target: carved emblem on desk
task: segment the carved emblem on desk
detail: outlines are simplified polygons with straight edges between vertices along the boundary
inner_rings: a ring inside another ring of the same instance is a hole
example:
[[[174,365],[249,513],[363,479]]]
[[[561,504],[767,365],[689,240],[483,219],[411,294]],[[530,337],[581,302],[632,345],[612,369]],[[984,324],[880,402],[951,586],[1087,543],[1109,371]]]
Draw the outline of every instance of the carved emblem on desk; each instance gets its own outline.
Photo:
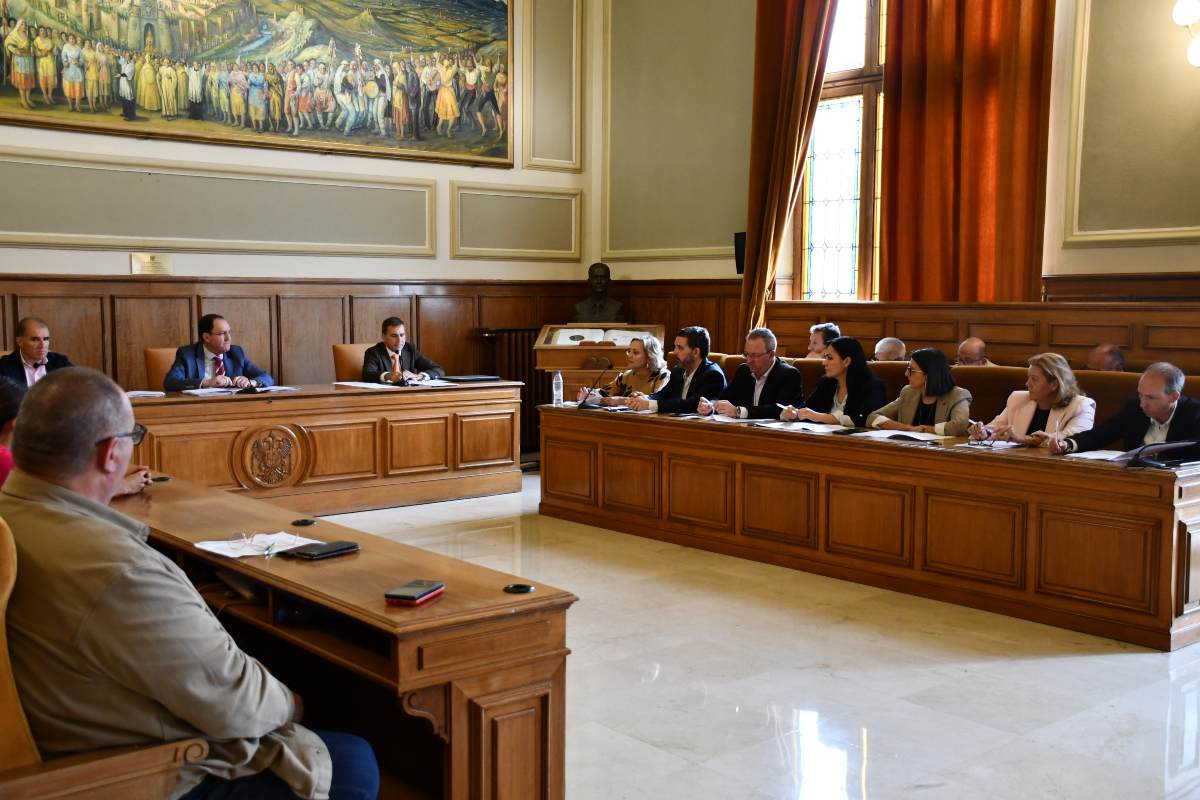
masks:
[[[239,477],[244,485],[250,488],[272,489],[294,484],[302,476],[305,459],[305,455],[301,439],[291,427],[284,425],[273,425],[243,431],[234,451],[241,455],[237,460]]]

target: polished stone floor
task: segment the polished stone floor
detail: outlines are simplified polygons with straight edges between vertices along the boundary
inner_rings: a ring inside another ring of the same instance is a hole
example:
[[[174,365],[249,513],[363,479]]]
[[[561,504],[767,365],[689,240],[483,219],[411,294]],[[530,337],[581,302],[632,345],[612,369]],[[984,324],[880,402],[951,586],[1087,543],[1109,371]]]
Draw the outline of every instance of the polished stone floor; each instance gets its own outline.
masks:
[[[568,614],[567,779],[569,800],[797,798],[909,798],[947,800],[1030,798],[1200,798],[1200,644],[1172,655],[920,598],[538,516],[539,478],[531,475],[521,494],[334,516],[342,524],[574,591],[580,599]]]

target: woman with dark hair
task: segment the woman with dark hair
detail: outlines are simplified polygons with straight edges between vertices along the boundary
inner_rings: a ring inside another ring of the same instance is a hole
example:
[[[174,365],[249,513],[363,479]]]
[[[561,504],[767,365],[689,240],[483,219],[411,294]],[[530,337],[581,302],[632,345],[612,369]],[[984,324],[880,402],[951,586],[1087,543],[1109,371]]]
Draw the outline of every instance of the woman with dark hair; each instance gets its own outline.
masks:
[[[797,420],[854,427],[863,427],[868,415],[885,404],[886,388],[884,382],[870,371],[866,356],[860,343],[852,337],[841,336],[828,343],[821,356],[825,374],[802,408],[787,407],[781,413],[781,420]]]
[[[14,425],[25,391],[25,387],[7,377],[0,377],[0,486],[4,483],[14,464],[13,457],[9,449],[14,431]]]
[[[963,436],[970,425],[969,410],[972,397],[969,391],[955,384],[947,357],[937,348],[923,348],[913,352],[905,373],[909,384],[902,388],[898,398],[869,416],[867,420],[868,427],[893,430],[922,432],[951,436]]]

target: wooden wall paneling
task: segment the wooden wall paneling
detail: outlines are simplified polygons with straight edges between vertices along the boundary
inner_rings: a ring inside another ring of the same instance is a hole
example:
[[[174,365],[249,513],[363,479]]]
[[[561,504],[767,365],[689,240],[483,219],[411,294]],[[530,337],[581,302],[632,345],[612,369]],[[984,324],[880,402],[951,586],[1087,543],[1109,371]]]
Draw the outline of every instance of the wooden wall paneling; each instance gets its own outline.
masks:
[[[477,412],[455,412],[457,450],[456,468],[466,468],[512,464],[516,461],[519,451],[519,438],[516,412],[481,411]]]
[[[395,419],[386,419],[382,422],[388,428],[385,473],[390,476],[410,473],[446,471],[450,469],[451,433],[448,413],[426,416],[407,416]]]
[[[720,310],[720,298],[713,296],[706,297],[679,297],[676,303],[677,311],[676,320],[705,320],[709,322],[679,322],[679,326],[691,324],[702,324],[709,330],[712,350],[717,350],[717,344],[728,339],[724,335]],[[676,329],[667,328],[665,335],[673,336]],[[743,346],[739,343],[733,352],[743,352]],[[736,341],[743,337],[735,337]]]
[[[161,386],[151,387],[146,385],[144,349],[152,347],[176,347],[196,341],[195,326],[197,319],[195,312],[195,295],[116,296],[112,297],[115,362],[114,378],[125,390],[144,389],[161,390]]]
[[[744,341],[745,332],[739,330],[739,325],[741,305],[740,296],[721,296],[720,326],[721,336],[714,344],[713,349],[719,352],[732,353],[742,352],[741,348]],[[668,331],[666,335],[669,339],[674,336],[674,331]]]
[[[277,340],[276,333],[278,329],[273,295],[243,296],[205,295],[200,294],[196,320],[208,313],[216,313],[226,318],[231,327],[232,342],[241,348],[251,360],[277,378]],[[193,340],[198,336],[193,332]]]
[[[303,431],[308,438],[311,451],[311,462],[304,480],[307,484],[354,479],[367,479],[376,477],[378,464],[376,421],[372,420],[356,420],[303,425]]]
[[[1129,273],[1109,274],[1043,275],[1044,297],[1048,302],[1123,302],[1168,300],[1174,302],[1200,302],[1200,272],[1181,273]]]
[[[817,545],[818,480],[816,475],[771,467],[749,465],[744,468],[740,529],[743,535],[755,538],[761,538],[814,549]]]
[[[479,327],[476,314],[477,309],[475,296],[453,296],[419,295],[415,298],[420,347],[442,366],[448,374],[470,374],[478,372],[480,356],[477,332]]]
[[[154,469],[182,479],[217,488],[226,489],[239,487],[240,483],[235,474],[231,459],[234,443],[241,432],[240,428],[233,430],[221,430],[197,431],[193,428],[177,432],[151,432],[147,435],[145,444],[152,455],[148,465]]]
[[[594,506],[597,500],[596,445],[592,443],[560,439],[545,439],[541,449],[543,494],[554,497],[569,503]]]
[[[573,321],[575,304],[586,298],[587,291],[585,286],[583,292],[566,295],[543,295],[538,298],[538,314],[539,326],[547,324],[564,324]],[[627,298],[621,302],[624,302],[627,314],[629,312]]]
[[[525,296],[501,296],[482,294],[478,297],[479,307],[479,328],[525,328],[540,327],[537,298]]]
[[[306,384],[331,383],[334,379],[331,344],[346,342],[349,331],[348,309],[349,304],[347,295],[319,296],[279,295],[278,300],[280,359],[280,374],[276,376],[277,382],[285,384]]]
[[[108,334],[109,328],[105,298],[101,295],[33,295],[15,294],[14,299],[15,313],[12,324],[23,317],[32,316],[39,317],[46,321],[50,334],[52,351],[65,354],[73,364],[107,372],[111,370],[111,348]],[[15,332],[10,325],[4,324],[10,349],[15,347]]]
[[[830,478],[826,488],[827,524],[825,550],[831,553],[842,553],[860,558],[910,567],[913,557],[913,488],[906,486],[890,486],[879,483],[868,483],[846,478]]]
[[[667,472],[669,483],[667,498],[667,517],[668,521],[701,527],[701,533],[712,531],[733,532],[735,500],[734,494],[735,470],[733,462],[711,460],[676,454],[667,454]]]
[[[662,457],[660,452],[633,448],[604,446],[601,453],[603,478],[602,503],[603,507],[644,515],[648,518],[658,519],[661,515],[661,463]]]
[[[405,321],[406,334],[410,337],[415,336],[416,328],[413,317],[413,299],[411,295],[386,296],[373,296],[354,294],[350,297],[351,331],[351,342],[378,342],[381,338],[381,326],[384,319],[395,316]],[[424,351],[423,343],[416,340],[416,345]],[[430,356],[440,363],[436,354]]]
[[[673,341],[674,332],[684,325],[698,324],[707,326],[707,320],[687,320],[681,323],[676,308],[676,298],[671,296],[635,296],[630,298],[626,310],[628,322],[640,324],[662,324],[669,333],[665,334]]]

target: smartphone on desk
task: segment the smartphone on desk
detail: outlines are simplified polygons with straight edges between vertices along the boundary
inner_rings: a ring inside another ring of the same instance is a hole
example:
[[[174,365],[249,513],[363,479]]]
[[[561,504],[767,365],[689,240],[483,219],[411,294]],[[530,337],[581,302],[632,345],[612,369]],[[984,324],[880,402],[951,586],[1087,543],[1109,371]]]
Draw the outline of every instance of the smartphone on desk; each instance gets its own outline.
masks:
[[[414,580],[385,592],[385,601],[391,605],[416,606],[433,599],[444,592],[444,582],[431,580]]]
[[[317,560],[356,552],[360,549],[358,543],[340,540],[336,541],[302,545],[282,552],[282,554],[291,557],[308,560]]]

